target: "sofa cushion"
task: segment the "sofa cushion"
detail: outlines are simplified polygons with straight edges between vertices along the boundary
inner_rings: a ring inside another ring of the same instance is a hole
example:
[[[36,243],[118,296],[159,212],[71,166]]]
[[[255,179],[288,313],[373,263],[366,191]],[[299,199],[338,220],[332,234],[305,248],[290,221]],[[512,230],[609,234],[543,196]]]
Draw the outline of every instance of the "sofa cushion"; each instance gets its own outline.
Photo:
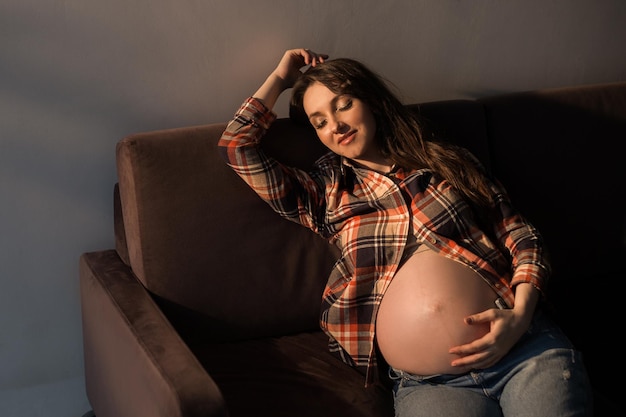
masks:
[[[394,416],[393,397],[387,379],[365,388],[363,375],[353,368],[349,367],[328,352],[326,335],[319,331],[234,343],[215,344],[211,343],[199,343],[188,339],[187,343],[220,388],[228,407],[231,417],[263,416],[282,417],[390,417]]]

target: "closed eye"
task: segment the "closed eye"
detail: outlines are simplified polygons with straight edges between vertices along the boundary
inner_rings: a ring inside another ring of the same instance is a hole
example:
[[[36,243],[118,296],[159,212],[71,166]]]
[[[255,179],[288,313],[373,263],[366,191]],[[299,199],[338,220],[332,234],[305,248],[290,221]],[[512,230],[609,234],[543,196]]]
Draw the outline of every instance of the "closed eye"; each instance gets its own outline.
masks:
[[[345,96],[339,96],[333,100],[337,105],[334,110],[336,112],[341,112],[349,110],[353,107],[353,100]],[[321,129],[327,125],[327,119],[319,118],[316,117],[322,116],[322,112],[317,113],[310,118],[310,121],[313,127],[317,130]]]
[[[318,130],[324,127],[327,123],[327,121],[325,120],[320,120],[322,121],[317,121],[313,123],[312,124],[314,128]]]
[[[336,111],[344,111],[348,110],[352,107],[353,103],[354,102],[350,99],[349,99],[342,105],[338,107],[337,107]]]

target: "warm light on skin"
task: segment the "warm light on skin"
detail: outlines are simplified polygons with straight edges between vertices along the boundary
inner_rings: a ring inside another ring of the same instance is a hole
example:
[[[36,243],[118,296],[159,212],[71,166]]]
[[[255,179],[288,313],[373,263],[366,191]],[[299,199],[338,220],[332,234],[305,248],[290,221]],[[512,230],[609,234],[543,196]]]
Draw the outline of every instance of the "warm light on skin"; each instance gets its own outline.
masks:
[[[376,144],[375,138],[376,130],[376,123],[372,113],[364,102],[351,96],[343,95],[337,95],[321,83],[315,82],[307,89],[303,97],[303,107],[321,142],[332,151],[369,168],[383,172],[389,171],[392,163],[383,158]]]

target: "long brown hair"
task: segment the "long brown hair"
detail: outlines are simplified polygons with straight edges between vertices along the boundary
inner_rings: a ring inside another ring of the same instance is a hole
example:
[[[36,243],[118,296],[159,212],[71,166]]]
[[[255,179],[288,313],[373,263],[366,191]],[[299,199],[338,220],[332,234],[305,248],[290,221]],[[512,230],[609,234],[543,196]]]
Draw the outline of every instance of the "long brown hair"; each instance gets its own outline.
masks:
[[[410,169],[429,168],[449,182],[466,198],[474,205],[485,209],[492,206],[492,197],[483,172],[473,160],[469,159],[456,148],[447,144],[424,139],[419,122],[415,114],[402,104],[398,97],[390,88],[390,83],[358,61],[347,58],[337,58],[311,67],[298,79],[293,87],[291,101],[291,116],[295,118],[306,119],[303,106],[303,98],[306,91],[313,83],[319,82],[336,94],[350,95],[366,103],[375,118],[377,129],[376,136],[380,150],[384,156],[403,168]]]

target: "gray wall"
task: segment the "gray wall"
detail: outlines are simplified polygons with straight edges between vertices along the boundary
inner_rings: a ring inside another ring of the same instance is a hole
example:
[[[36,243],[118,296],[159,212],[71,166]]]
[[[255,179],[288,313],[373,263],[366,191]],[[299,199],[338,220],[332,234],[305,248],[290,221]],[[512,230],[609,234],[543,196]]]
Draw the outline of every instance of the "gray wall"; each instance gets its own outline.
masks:
[[[360,59],[394,82],[409,102],[478,97],[494,93],[622,80],[626,79],[626,2],[619,0],[362,0],[358,1],[324,0],[202,0],[108,0],[0,0],[0,319],[0,416],[79,417],[89,409],[82,380],[82,348],[77,260],[81,252],[112,248],[112,187],[116,180],[114,146],[122,136],[141,131],[226,121],[246,96],[252,93],[287,48],[302,47]],[[285,100],[277,108],[285,116]]]

